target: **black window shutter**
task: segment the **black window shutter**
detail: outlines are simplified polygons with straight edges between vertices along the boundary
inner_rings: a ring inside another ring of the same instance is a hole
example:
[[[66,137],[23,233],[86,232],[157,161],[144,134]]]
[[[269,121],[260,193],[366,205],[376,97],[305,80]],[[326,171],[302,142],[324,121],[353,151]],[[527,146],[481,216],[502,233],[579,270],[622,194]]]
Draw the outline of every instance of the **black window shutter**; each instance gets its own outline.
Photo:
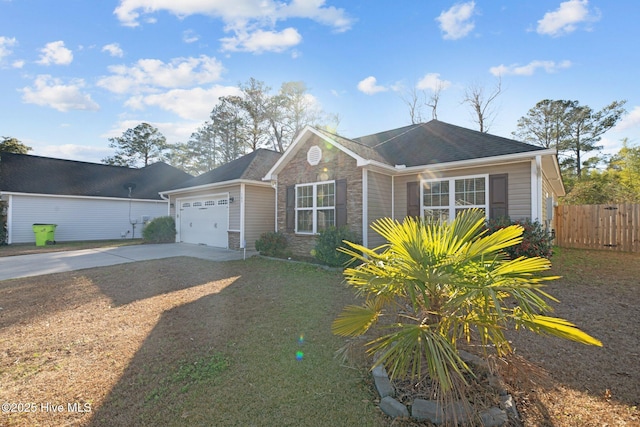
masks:
[[[286,227],[287,231],[293,232],[295,228],[295,186],[294,185],[286,187]]]
[[[420,217],[420,203],[419,182],[407,182],[407,216],[412,217]]]
[[[340,180],[336,180],[336,188],[335,192],[336,198],[336,227],[341,227],[347,225],[347,182],[345,178]]]
[[[489,175],[489,218],[492,219],[504,218],[508,217],[508,174]]]

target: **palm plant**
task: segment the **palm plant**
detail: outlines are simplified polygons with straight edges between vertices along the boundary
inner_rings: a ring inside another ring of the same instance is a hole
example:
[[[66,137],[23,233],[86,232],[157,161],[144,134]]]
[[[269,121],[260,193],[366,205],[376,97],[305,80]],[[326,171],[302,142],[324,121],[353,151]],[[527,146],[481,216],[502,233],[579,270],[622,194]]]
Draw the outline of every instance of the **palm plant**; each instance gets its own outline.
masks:
[[[547,315],[552,309],[547,300],[558,301],[542,289],[545,283],[558,277],[538,275],[550,268],[550,261],[544,258],[518,258],[510,260],[503,250],[521,242],[523,228],[518,225],[512,225],[489,234],[484,227],[484,211],[465,210],[451,223],[429,223],[408,217],[402,223],[387,218],[376,221],[371,227],[389,242],[373,250],[351,242],[345,242],[349,247],[340,249],[359,261],[360,265],[344,270],[347,284],[355,288],[357,293],[366,299],[362,306],[347,306],[333,322],[332,331],[339,336],[360,336],[378,325],[382,331],[381,335],[367,343],[368,353],[378,355],[374,367],[383,363],[392,378],[399,377],[423,378],[424,369],[436,386],[445,393],[464,381],[465,372],[472,374],[471,369],[461,358],[458,351],[458,342],[479,341],[485,349],[493,347],[498,355],[508,354],[511,349],[503,331],[509,327],[529,329],[540,334],[548,334],[587,344],[601,346],[601,342],[585,333],[568,321]],[[392,320],[380,322],[385,315]]]

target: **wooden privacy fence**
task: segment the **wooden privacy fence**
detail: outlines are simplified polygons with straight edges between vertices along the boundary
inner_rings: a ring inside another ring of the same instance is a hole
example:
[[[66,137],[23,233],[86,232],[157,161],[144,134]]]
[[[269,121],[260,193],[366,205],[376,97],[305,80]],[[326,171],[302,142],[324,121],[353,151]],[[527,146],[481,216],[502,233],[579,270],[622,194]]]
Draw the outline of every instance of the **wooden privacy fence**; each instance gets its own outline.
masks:
[[[555,208],[556,230],[556,244],[561,247],[616,250],[614,251],[640,252],[640,204],[618,204],[614,205],[560,205]]]

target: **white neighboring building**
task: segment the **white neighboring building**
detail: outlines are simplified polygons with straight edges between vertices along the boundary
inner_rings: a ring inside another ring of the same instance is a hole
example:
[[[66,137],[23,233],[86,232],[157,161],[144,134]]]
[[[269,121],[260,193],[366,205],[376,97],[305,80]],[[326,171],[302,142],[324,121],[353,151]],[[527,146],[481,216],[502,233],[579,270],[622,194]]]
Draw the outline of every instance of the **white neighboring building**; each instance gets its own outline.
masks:
[[[32,228],[33,224],[56,224],[55,241],[102,240],[141,237],[143,224],[153,218],[170,214],[169,201],[159,196],[159,191],[175,188],[192,176],[164,163],[156,163],[139,169],[10,153],[0,153],[0,198],[5,204],[2,215],[6,225],[7,243],[35,243],[35,236]]]

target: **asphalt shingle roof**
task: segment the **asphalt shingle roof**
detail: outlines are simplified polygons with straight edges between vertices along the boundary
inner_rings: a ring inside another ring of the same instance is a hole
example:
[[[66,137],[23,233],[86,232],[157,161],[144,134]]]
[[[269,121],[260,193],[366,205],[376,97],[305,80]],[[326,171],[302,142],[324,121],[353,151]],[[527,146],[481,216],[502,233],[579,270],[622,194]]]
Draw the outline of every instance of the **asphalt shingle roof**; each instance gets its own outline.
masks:
[[[426,123],[410,125],[405,127],[352,139],[357,143],[365,145],[376,151],[389,165],[406,165],[407,167],[460,161],[543,150],[544,148],[531,145],[514,140],[472,130],[435,120]]]
[[[266,149],[259,149],[210,171],[181,183],[173,188],[186,188],[235,180],[240,179],[260,181],[277,161],[280,157],[281,153]],[[169,188],[164,189],[169,191]]]
[[[125,198],[129,196],[129,183],[135,184],[131,196],[140,199],[161,199],[158,193],[190,178],[192,176],[163,162],[155,163],[139,169],[29,155],[3,152],[0,156],[0,191],[26,193]]]

